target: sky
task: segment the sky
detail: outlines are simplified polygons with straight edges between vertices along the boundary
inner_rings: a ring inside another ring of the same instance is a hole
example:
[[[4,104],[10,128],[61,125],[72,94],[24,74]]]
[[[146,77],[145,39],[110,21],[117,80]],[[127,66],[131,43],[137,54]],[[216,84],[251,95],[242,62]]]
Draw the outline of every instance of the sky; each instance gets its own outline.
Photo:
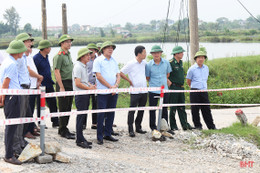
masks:
[[[61,9],[62,3],[66,3],[67,9],[68,25],[70,26],[74,24],[89,25],[97,27],[101,27],[110,24],[121,24],[123,27],[127,21],[134,24],[143,23],[148,23],[152,20],[160,20],[166,18],[168,3],[169,0],[46,0],[47,16],[47,26],[61,26],[62,24]],[[198,4],[198,15],[199,19],[207,22],[211,21],[213,22],[220,17],[225,17],[231,20],[238,19],[245,19],[251,16],[241,7],[237,0],[197,0]],[[27,23],[31,23],[34,28],[41,28],[41,0],[1,0],[0,11],[0,21],[6,22],[3,17],[4,11],[12,6],[14,6],[21,18],[19,25],[21,28]],[[171,0],[169,19],[178,20],[180,15],[180,5],[183,1],[185,5],[184,13],[186,17],[188,0]],[[260,15],[259,6],[260,8],[260,0],[240,0],[254,16]]]

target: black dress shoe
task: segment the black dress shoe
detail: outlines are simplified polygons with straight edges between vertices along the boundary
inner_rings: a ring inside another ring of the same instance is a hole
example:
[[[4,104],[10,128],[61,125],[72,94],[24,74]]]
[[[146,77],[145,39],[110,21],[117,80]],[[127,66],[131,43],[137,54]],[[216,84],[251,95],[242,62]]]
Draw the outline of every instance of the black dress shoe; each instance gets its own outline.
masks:
[[[111,136],[104,136],[103,139],[114,142],[117,142],[119,140],[117,139],[116,139]]]
[[[202,130],[202,127],[195,127],[196,130]]]
[[[68,131],[69,134],[73,136],[75,136],[75,133],[72,133]]]
[[[139,129],[135,131],[138,133],[143,134],[147,133],[147,131],[143,131],[142,129]]]
[[[135,133],[133,132],[129,132],[129,136],[131,137],[135,137]]]
[[[70,133],[66,133],[65,135],[61,135],[61,137],[63,137],[67,139],[75,139],[75,135],[71,135]]]
[[[115,136],[119,136],[119,133],[117,133],[113,131],[112,130],[111,135]]]
[[[90,142],[86,140],[86,141],[88,145],[92,145],[92,142]]]
[[[88,148],[91,149],[93,147],[91,146],[86,142],[88,141],[84,141],[84,142],[77,143],[77,146],[84,148]]]
[[[15,157],[9,158],[8,159],[4,157],[4,161],[8,163],[10,163],[16,165],[20,165],[23,163],[20,161],[16,158]]]
[[[166,131],[172,135],[175,135],[174,131],[172,130],[171,130]]]
[[[103,140],[97,140],[97,144],[102,145],[103,145]]]

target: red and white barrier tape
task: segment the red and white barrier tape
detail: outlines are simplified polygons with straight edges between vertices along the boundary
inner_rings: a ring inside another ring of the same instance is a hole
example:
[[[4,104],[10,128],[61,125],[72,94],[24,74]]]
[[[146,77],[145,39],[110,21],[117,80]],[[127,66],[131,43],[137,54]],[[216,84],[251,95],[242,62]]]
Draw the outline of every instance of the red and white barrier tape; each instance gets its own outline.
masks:
[[[77,111],[65,112],[49,113],[44,116],[46,117],[41,117],[43,118],[60,117],[64,116],[82,114],[99,113],[104,112],[129,111],[147,110],[156,110],[160,108],[161,107],[132,107],[130,108],[121,108],[105,109],[93,110]],[[41,120],[41,118],[15,118],[13,119],[0,120],[0,126],[3,125],[7,125],[22,124],[34,122],[36,122]]]
[[[199,106],[197,105],[204,106],[218,106],[233,107],[247,107],[260,106],[260,104],[223,104],[207,103],[188,103],[186,104],[164,104],[161,106],[165,107],[180,106]]]
[[[41,120],[40,118],[35,118],[31,117],[33,118],[14,118],[12,119],[0,120],[0,126],[3,125],[9,125],[22,124],[34,122],[37,122]]]
[[[70,96],[76,95],[93,94],[116,93],[114,92],[131,92],[150,91],[159,91],[162,89],[159,87],[146,87],[144,88],[127,88],[107,89],[94,90],[76,91],[70,91],[60,92],[46,93],[45,96],[47,98],[51,97]],[[181,93],[200,92],[207,92],[226,91],[244,90],[249,89],[259,89],[260,87],[260,86],[254,86],[250,87],[230,88],[218,89],[198,90],[163,90],[165,94],[166,93]],[[41,94],[41,91],[40,90],[18,89],[0,89],[0,95],[36,95]]]
[[[148,110],[157,110],[161,108],[161,107],[157,106],[155,107],[139,107],[121,108],[105,109],[93,110],[77,111],[65,112],[49,113],[44,116],[46,117],[41,117],[44,118],[58,117],[67,116],[81,114],[99,113],[104,112],[110,112],[125,111],[129,111]],[[260,106],[260,104],[221,104],[207,103],[209,104],[203,103],[194,103],[192,104],[163,104],[162,107],[178,106],[186,106],[201,105],[205,106],[206,105],[224,106],[231,107],[235,106],[238,107],[259,106]],[[0,120],[0,126],[3,125],[8,125],[21,124],[35,122],[42,120],[40,119],[42,118],[16,118],[14,119],[12,119]]]
[[[24,89],[0,89],[0,95],[37,95],[41,94],[41,90]]]
[[[92,94],[103,94],[110,93],[127,92],[131,92],[152,91],[160,91],[161,88],[159,87],[145,87],[143,88],[126,88],[108,89],[101,89],[93,90],[75,91],[70,91],[60,92],[46,93],[45,96],[47,98],[52,97],[69,96],[77,95]]]
[[[232,88],[216,89],[200,90],[164,90],[165,93],[183,93],[198,92],[209,92],[224,91],[230,91],[241,90],[252,89],[256,89],[260,88],[260,86],[251,86],[253,87],[248,87]]]
[[[150,87],[152,88],[147,87],[145,88],[126,88],[110,89],[94,90],[76,91],[59,92],[47,93],[45,95],[46,98],[52,97],[69,96],[77,95],[92,94],[98,94],[102,93],[102,94],[106,93],[129,92],[148,91],[159,91],[162,89],[159,87]],[[182,93],[199,92],[207,92],[226,91],[230,91],[252,89],[256,89],[260,88],[260,86],[255,86],[251,87],[245,87],[235,88],[217,89],[199,90],[163,90],[164,93]]]

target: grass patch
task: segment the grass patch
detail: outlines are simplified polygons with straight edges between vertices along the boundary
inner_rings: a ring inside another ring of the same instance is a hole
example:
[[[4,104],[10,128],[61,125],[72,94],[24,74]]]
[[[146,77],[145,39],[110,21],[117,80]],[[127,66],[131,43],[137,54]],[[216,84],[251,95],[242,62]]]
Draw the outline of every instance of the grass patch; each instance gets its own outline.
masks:
[[[252,142],[258,146],[259,149],[260,147],[260,128],[253,126],[249,124],[245,126],[244,126],[239,122],[235,122],[237,123],[233,123],[231,126],[224,128],[223,128],[219,130],[202,130],[202,133],[206,135],[207,136],[209,136],[213,134],[231,134],[235,136],[236,137],[241,137],[250,142]]]

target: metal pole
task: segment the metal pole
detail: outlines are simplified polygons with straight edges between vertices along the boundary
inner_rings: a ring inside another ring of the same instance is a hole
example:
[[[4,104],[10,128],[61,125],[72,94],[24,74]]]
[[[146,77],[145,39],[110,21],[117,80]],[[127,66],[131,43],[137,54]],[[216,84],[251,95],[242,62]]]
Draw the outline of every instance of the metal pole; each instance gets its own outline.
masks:
[[[42,35],[43,39],[47,39],[47,23],[46,8],[46,1],[44,0],[42,0]]]
[[[159,108],[160,106],[158,118],[157,130],[160,131],[161,127],[162,112],[162,107],[163,109],[162,105],[163,105],[164,91],[164,85],[162,85],[161,87],[160,98]]]
[[[62,33],[64,34],[68,34],[67,19],[67,10],[66,5],[64,2],[62,5]]]
[[[45,150],[45,125],[46,127],[45,120],[45,86],[41,86],[43,87],[40,87],[41,91],[41,97],[40,102],[41,102],[40,106],[41,104],[41,109],[40,113],[41,117],[40,126],[40,147],[42,151],[42,154],[41,154],[43,157]]]
[[[197,0],[189,0],[189,17],[190,35],[190,58],[191,64],[195,64],[194,57],[196,53],[199,49],[199,44],[198,27],[198,19],[197,4]]]

